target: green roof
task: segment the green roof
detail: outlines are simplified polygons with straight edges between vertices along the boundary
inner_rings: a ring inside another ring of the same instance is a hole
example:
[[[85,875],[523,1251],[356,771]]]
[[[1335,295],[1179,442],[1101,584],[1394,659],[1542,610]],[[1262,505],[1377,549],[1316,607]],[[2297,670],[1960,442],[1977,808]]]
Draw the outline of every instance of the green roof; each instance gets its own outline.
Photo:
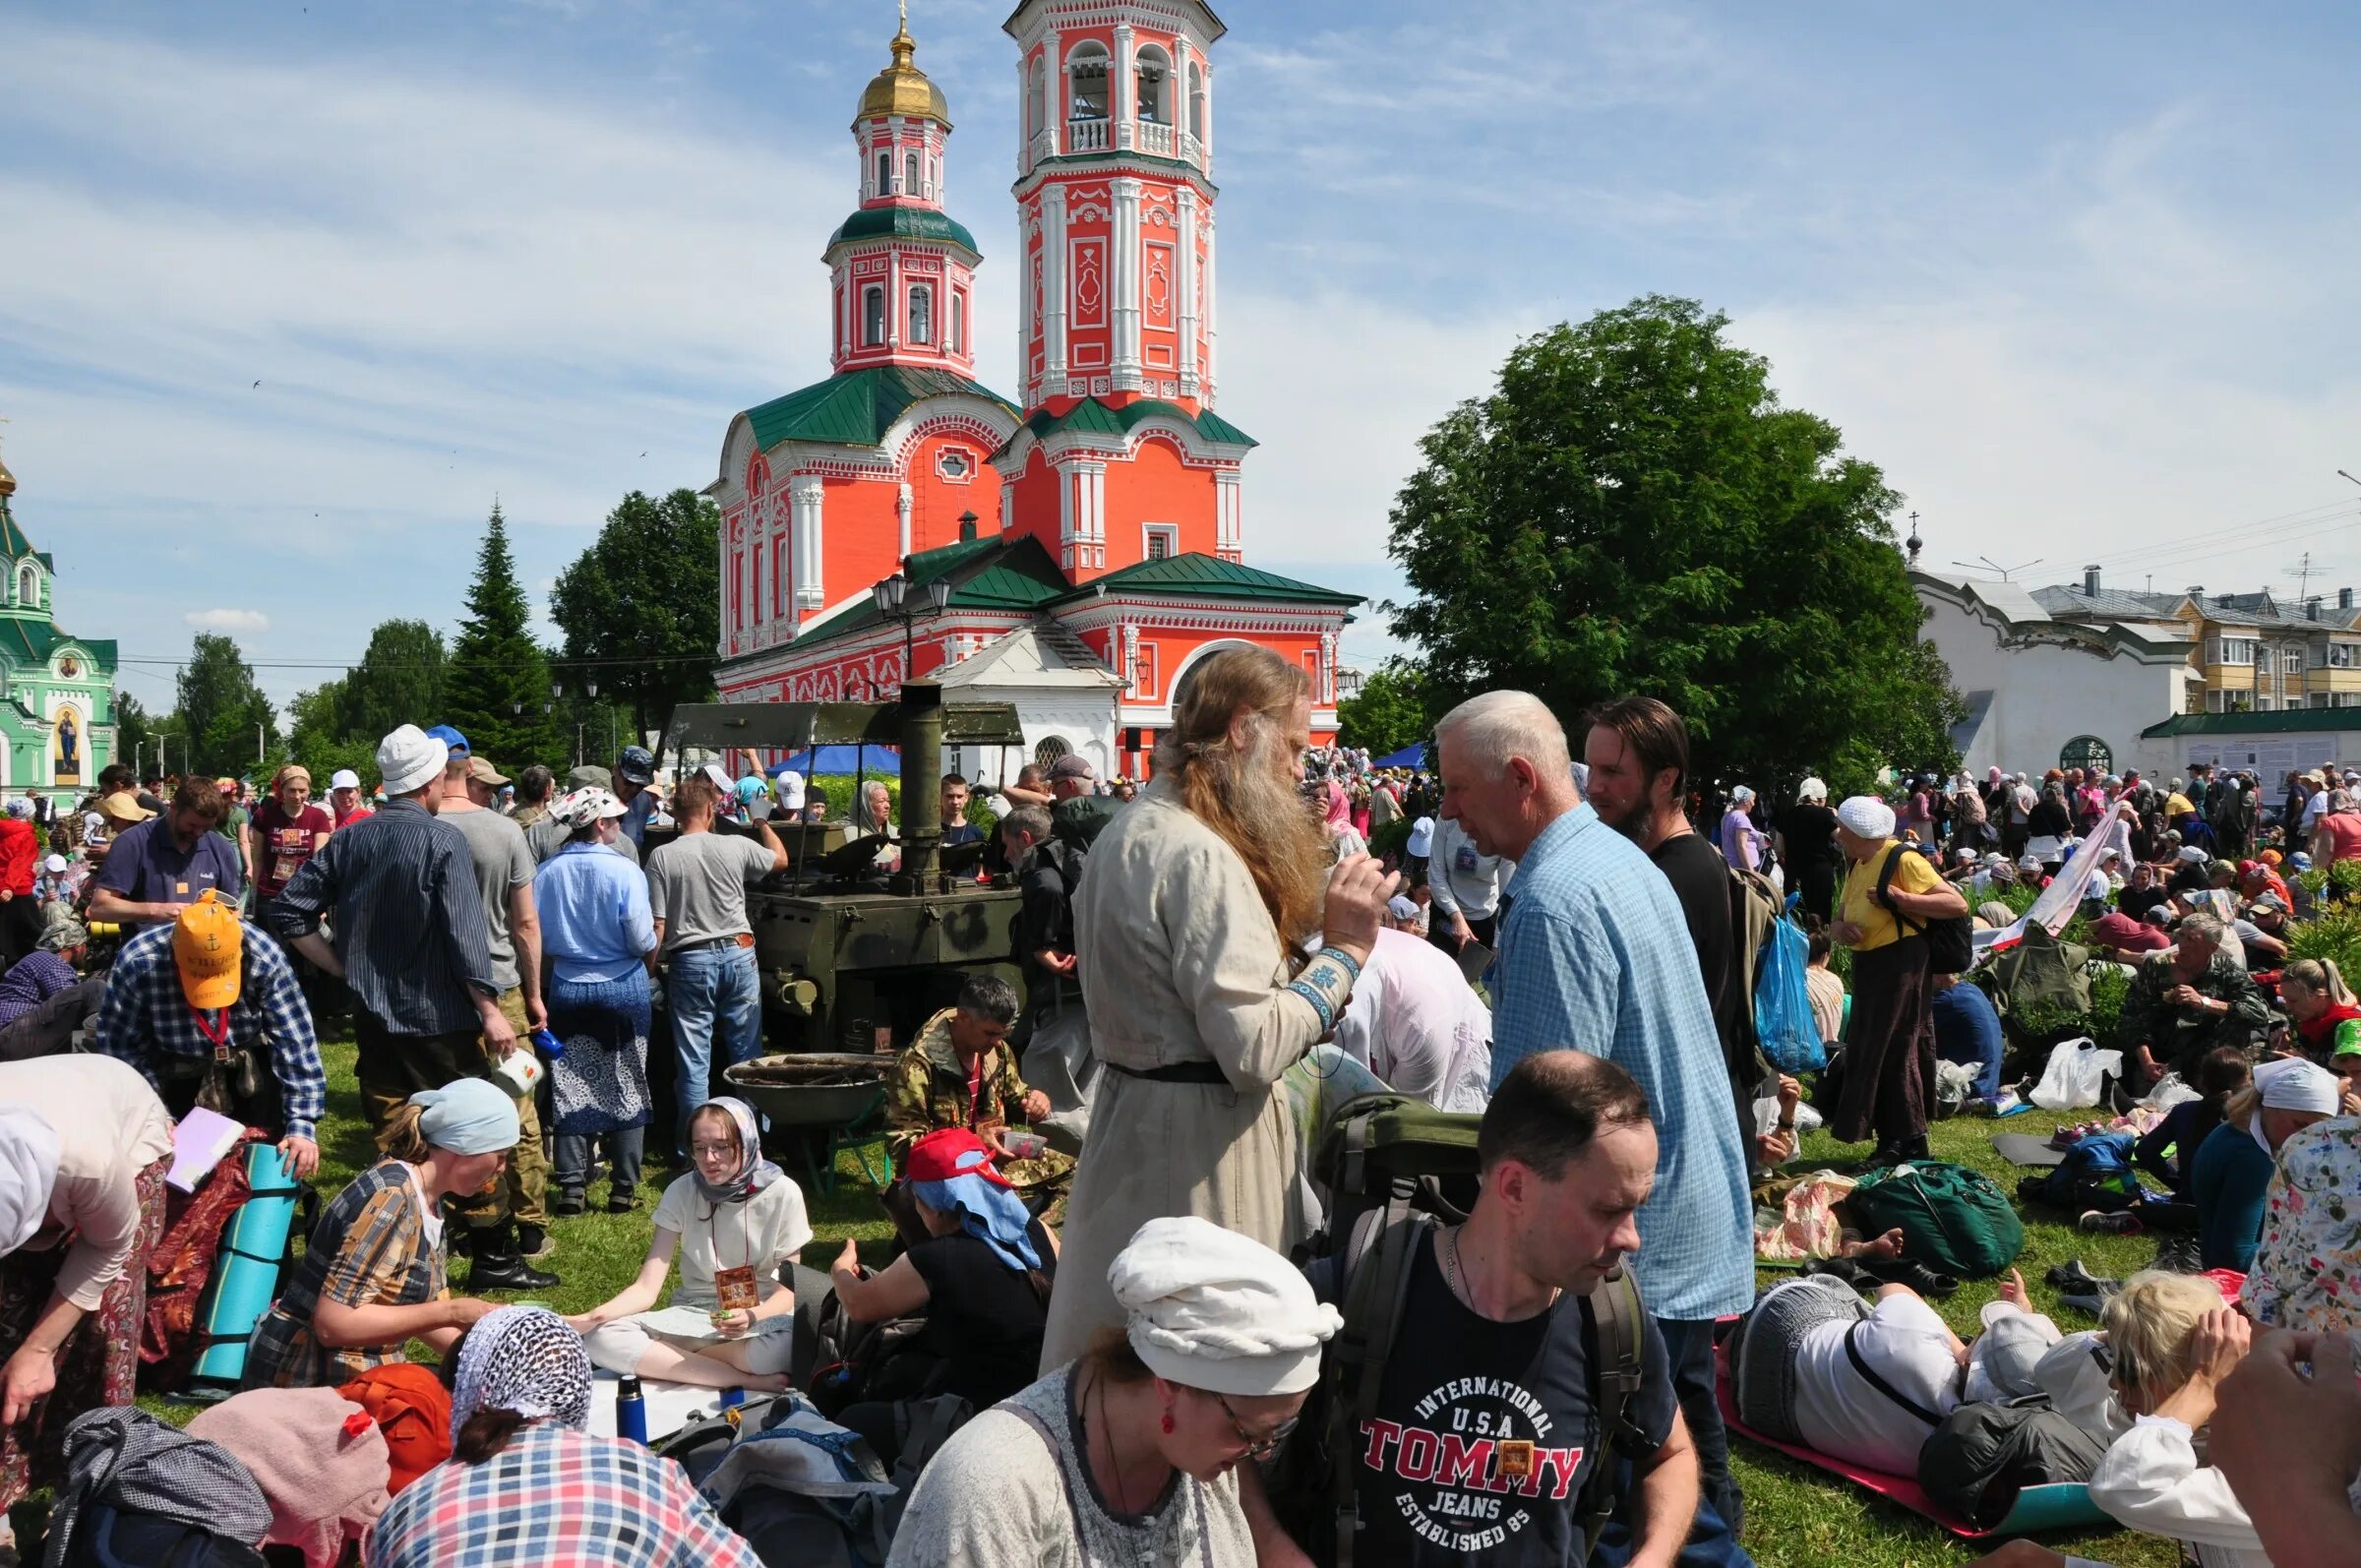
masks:
[[[1028,612],[1061,595],[1070,586],[1045,548],[1029,534],[1011,541],[999,533],[912,554],[905,565],[914,591],[947,577],[954,586],[946,609]],[[872,597],[866,597],[797,635],[792,645],[798,647],[832,640],[887,624]]]
[[[114,639],[92,639],[76,637],[59,630],[49,621],[11,616],[0,616],[0,656],[18,663],[16,655],[22,652],[22,662],[33,665],[45,665],[59,647],[69,643],[89,650],[95,671],[112,671],[116,664],[116,643]]]
[[[0,495],[0,559],[14,561],[34,553],[29,539],[17,524],[7,499]],[[42,555],[37,557],[46,568],[49,564],[48,557]]]
[[[942,212],[923,208],[896,206],[860,209],[839,225],[827,242],[827,250],[848,241],[893,238],[954,243],[980,256],[971,231]]]
[[[926,397],[961,393],[997,403],[1015,416],[1016,407],[982,385],[950,372],[894,365],[846,372],[745,411],[759,450],[766,451],[783,442],[796,441],[857,447],[880,446],[886,432],[909,406]]]
[[[1117,408],[1095,398],[1085,398],[1056,416],[1040,408],[1025,420],[1024,428],[1040,440],[1062,430],[1121,438],[1152,416],[1164,416],[1194,429],[1208,443],[1251,448],[1259,444],[1240,429],[1209,410],[1193,414],[1178,403],[1154,398],[1138,399]]]
[[[2143,730],[2143,738],[2168,738],[2177,736],[2206,735],[2319,733],[2361,730],[2361,708],[2334,708],[2180,714]]]
[[[1347,606],[1362,603],[1361,596],[1326,588],[1198,553],[1187,553],[1172,557],[1149,560],[1106,573],[1060,595],[1057,602],[1067,603],[1097,595],[1100,590],[1138,589],[1150,592],[1225,600]]]

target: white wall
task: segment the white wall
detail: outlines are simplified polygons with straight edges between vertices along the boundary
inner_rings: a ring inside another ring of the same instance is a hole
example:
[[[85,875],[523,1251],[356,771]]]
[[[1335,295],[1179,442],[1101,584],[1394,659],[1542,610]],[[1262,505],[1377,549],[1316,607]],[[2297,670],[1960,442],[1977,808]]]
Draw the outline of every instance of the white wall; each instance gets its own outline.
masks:
[[[1034,759],[1035,750],[1052,735],[1063,740],[1068,749],[1089,758],[1101,779],[1112,776],[1117,749],[1114,690],[1048,694],[1033,688],[978,686],[958,689],[950,701],[1015,704],[1025,741],[1023,748],[966,747],[947,749],[946,768],[954,767],[973,780],[997,784],[1012,779],[1019,768]]]
[[[1922,631],[1950,666],[1953,686],[1964,694],[1987,689],[1993,693],[1990,707],[1964,760],[1975,774],[1992,765],[2031,773],[2056,765],[2066,741],[2094,734],[2110,747],[2116,768],[2165,769],[2177,757],[2178,741],[2142,741],[2140,731],[2179,711],[2185,666],[2145,663],[2125,652],[2107,656],[2079,647],[2039,643],[2016,648],[2001,647],[2001,629],[1991,621],[1941,596],[1924,592],[1919,596],[1930,612]]]

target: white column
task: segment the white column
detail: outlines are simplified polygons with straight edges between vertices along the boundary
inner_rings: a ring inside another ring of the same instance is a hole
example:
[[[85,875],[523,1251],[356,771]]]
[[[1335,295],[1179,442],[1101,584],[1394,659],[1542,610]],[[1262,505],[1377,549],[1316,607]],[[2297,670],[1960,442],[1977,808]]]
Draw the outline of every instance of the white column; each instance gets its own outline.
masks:
[[[1211,60],[1208,55],[1202,61],[1205,106],[1204,127],[1201,145],[1202,168],[1208,179],[1212,177],[1215,117],[1213,87],[1214,74]]]
[[[1043,301],[1046,318],[1044,325],[1044,394],[1061,392],[1064,376],[1066,304],[1065,260],[1066,237],[1064,186],[1053,183],[1043,192]]]
[[[726,513],[716,537],[719,568],[717,574],[717,654],[727,657],[729,633],[728,571],[731,527]],[[5,766],[7,748],[0,746],[0,768]]]
[[[1003,477],[1000,486],[1000,526],[1003,531],[1014,526],[1015,521],[1016,480],[1011,477]]]
[[[822,517],[823,482],[818,474],[794,475],[789,482],[794,572],[793,577],[794,603],[798,611],[815,611],[824,607]]]
[[[1217,391],[1217,369],[1218,316],[1216,296],[1217,271],[1214,209],[1208,204],[1203,216],[1204,244],[1204,300],[1202,330],[1204,348],[1201,400],[1208,409],[1214,407]]]
[[[1030,53],[1021,47],[1016,62],[1018,93],[1016,98],[1020,132],[1017,155],[1017,172],[1020,178],[1031,169],[1033,157],[1034,132],[1029,120],[1031,98],[1029,90]],[[1045,120],[1047,112],[1045,101]]]
[[[904,481],[898,487],[896,508],[897,515],[897,561],[906,559],[912,552],[913,541],[912,534],[913,486]]]
[[[883,347],[890,352],[900,346],[903,324],[903,281],[901,273],[901,253],[897,248],[887,251],[887,271],[884,283],[885,297]]]
[[[1110,83],[1110,111],[1115,123],[1116,140],[1113,145],[1118,150],[1129,151],[1135,144],[1136,54],[1134,27],[1125,21],[1115,29],[1117,46],[1113,65],[1114,81]]]
[[[1178,298],[1180,390],[1182,396],[1195,398],[1199,392],[1197,340],[1198,321],[1196,298],[1196,250],[1198,199],[1195,189],[1183,184],[1177,192],[1179,236],[1175,287]]]
[[[1113,261],[1114,312],[1113,377],[1116,390],[1137,390],[1141,385],[1141,212],[1142,181],[1123,177],[1113,182],[1115,197],[1114,253]]]
[[[1076,560],[1075,530],[1078,512],[1077,497],[1078,480],[1070,464],[1057,465],[1059,501],[1059,557],[1061,567],[1072,569]]]
[[[1032,344],[1037,328],[1034,310],[1033,257],[1030,252],[1031,230],[1039,227],[1038,207],[1036,203],[1030,210],[1020,205],[1018,217],[1019,316],[1019,403],[1028,409],[1036,403]],[[971,339],[977,325],[971,320],[969,329]]]
[[[1320,690],[1321,700],[1332,706],[1336,699],[1335,681],[1335,670],[1337,638],[1335,633],[1322,633],[1319,638]]]
[[[1217,555],[1234,556],[1241,552],[1241,473],[1235,468],[1217,470],[1214,475],[1217,489]]]
[[[1079,527],[1089,545],[1089,565],[1096,569],[1105,569],[1105,462],[1091,461],[1076,465],[1081,476],[1084,506]]]

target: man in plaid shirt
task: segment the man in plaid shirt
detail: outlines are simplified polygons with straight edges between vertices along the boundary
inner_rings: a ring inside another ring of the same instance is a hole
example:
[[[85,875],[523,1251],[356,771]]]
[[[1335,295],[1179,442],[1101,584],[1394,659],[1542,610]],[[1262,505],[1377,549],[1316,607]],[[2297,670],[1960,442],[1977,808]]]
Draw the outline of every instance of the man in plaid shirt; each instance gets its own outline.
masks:
[[[235,1115],[252,1126],[281,1133],[278,1146],[290,1175],[307,1179],[318,1168],[316,1125],[325,1111],[325,1076],[311,1014],[288,958],[274,940],[208,890],[171,924],[151,928],[126,940],[107,978],[92,1047],[142,1070],[176,1117],[188,1112],[219,1058]],[[240,1088],[241,1075],[252,1079],[252,1093]]]

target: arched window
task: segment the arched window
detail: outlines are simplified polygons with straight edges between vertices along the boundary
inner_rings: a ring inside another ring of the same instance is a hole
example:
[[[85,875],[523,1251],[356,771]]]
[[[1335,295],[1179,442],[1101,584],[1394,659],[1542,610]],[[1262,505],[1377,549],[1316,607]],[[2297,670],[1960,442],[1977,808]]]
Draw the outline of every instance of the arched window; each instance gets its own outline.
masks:
[[[905,157],[905,184],[903,194],[913,196],[922,194],[920,153],[911,151]]]
[[[1037,56],[1033,62],[1029,75],[1026,127],[1028,138],[1037,138],[1046,126],[1046,74],[1043,60]]]
[[[875,196],[882,197],[890,194],[892,161],[890,151],[882,151],[878,153]]]
[[[1197,61],[1191,60],[1188,70],[1189,113],[1189,134],[1201,144],[1205,138],[1206,98],[1202,67]]]
[[[1040,741],[1035,750],[1035,762],[1047,768],[1070,753],[1071,748],[1061,736],[1052,736]]]
[[[1169,57],[1159,45],[1150,44],[1138,49],[1135,66],[1137,121],[1170,124],[1171,117],[1168,90],[1172,69]]]
[[[950,301],[950,310],[946,347],[953,353],[964,352],[965,323],[965,298],[963,293],[953,292]]]
[[[933,294],[931,286],[922,284],[911,287],[909,299],[909,340],[915,344],[932,344],[934,335],[933,309]]]
[[[864,289],[864,346],[878,346],[883,342],[885,332],[885,312],[884,291],[880,286],[872,285]]]
[[[1108,89],[1109,57],[1104,45],[1086,41],[1075,48],[1070,65],[1069,120],[1105,120],[1109,112]]]
[[[30,606],[37,604],[38,594],[38,578],[36,570],[30,564],[21,568],[18,578],[18,598],[21,605]]]

